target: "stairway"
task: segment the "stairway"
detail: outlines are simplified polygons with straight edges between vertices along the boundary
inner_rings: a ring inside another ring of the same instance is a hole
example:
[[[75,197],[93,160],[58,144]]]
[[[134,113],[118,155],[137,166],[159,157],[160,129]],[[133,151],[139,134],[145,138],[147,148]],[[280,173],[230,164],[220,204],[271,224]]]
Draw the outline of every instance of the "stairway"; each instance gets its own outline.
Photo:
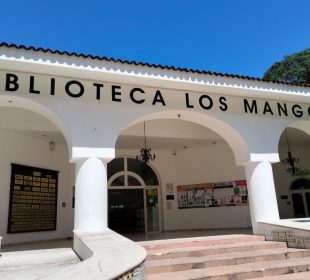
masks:
[[[284,280],[310,280],[310,250],[287,248],[286,243],[266,241],[263,236],[247,235],[228,235],[221,236],[190,238],[163,240],[139,242],[147,251],[146,272],[147,270],[148,280],[192,280],[197,279],[220,280],[262,279],[267,280],[275,280],[279,279]]]

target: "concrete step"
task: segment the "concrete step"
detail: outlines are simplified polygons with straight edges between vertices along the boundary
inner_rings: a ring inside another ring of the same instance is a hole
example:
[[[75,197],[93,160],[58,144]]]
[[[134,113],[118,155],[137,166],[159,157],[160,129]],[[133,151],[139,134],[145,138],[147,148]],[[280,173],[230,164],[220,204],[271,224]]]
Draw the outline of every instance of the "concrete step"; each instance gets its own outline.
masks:
[[[310,272],[301,272],[299,273],[293,273],[281,275],[270,276],[268,277],[263,277],[255,278],[255,280],[309,280],[310,278]]]
[[[147,260],[156,260],[172,258],[187,257],[197,257],[216,254],[220,254],[236,252],[243,252],[259,250],[270,249],[283,248],[287,248],[286,243],[282,242],[262,241],[251,241],[247,242],[242,242],[229,244],[225,244],[204,246],[198,246],[181,248],[177,248],[146,250],[148,251]]]
[[[266,240],[264,236],[252,235],[245,235],[239,234],[237,235],[213,236],[202,237],[188,238],[172,239],[164,240],[148,241],[140,242],[138,243],[147,250],[169,249],[174,248],[181,248],[197,246],[207,246],[212,245],[229,244],[241,242],[262,241]]]
[[[201,279],[210,280],[232,280],[251,279],[260,277],[264,277],[292,273],[302,272],[310,270],[310,257],[306,257],[302,258],[294,258],[282,260],[277,260],[242,264],[208,268],[198,269],[194,269],[182,271],[161,273],[157,274],[152,274],[148,275],[148,280],[163,280],[167,279],[180,280],[203,280]]]
[[[266,261],[279,260],[284,260],[292,258],[297,258],[310,257],[310,250],[299,250],[288,248],[277,248],[275,249],[268,249],[255,251],[243,252],[237,252],[221,254],[210,255],[199,257],[190,257],[158,260],[146,261],[146,270],[149,275],[156,273],[171,272],[185,270],[224,266],[258,262]]]

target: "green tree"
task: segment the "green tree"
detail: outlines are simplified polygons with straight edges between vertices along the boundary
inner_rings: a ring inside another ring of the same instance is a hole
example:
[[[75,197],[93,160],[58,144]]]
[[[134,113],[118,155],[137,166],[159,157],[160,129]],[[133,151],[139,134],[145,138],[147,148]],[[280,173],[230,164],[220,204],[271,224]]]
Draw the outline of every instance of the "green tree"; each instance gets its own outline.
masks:
[[[310,47],[304,50],[293,54],[288,56],[284,56],[284,58],[282,61],[276,62],[266,71],[263,78],[270,81],[284,82],[296,84],[303,84],[310,85]]]

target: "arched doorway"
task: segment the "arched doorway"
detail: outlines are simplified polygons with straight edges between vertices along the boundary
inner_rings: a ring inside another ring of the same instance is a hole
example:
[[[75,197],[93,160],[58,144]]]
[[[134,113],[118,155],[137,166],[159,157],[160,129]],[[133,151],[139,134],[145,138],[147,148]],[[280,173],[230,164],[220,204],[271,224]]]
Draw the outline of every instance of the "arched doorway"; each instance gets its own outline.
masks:
[[[310,137],[305,128],[310,128],[310,122],[305,122],[302,127],[297,125],[298,123],[289,127],[285,128],[279,140],[279,144],[278,148],[279,152],[280,162],[273,164],[273,170],[280,217],[282,219],[301,218],[310,216],[310,191],[309,187],[310,177],[310,163],[309,159],[310,149]]]
[[[160,193],[160,186],[158,177],[152,167],[147,164],[132,157],[125,156],[116,158],[108,163],[108,221],[109,228],[120,233],[145,232],[160,231],[160,201],[159,197]]]
[[[157,154],[155,160],[150,162],[160,176],[159,199],[159,205],[162,209],[161,222],[163,231],[208,229],[217,228],[249,228],[251,224],[244,167],[236,165],[235,154],[226,140],[214,131],[191,121],[180,119],[160,119],[145,120],[146,130],[147,147]],[[136,161],[135,157],[145,145],[144,130],[144,121],[129,125],[118,137],[115,151],[117,156],[129,155],[133,161]],[[108,175],[110,185],[117,184],[117,177],[122,186],[127,184],[122,172],[123,167],[115,168],[118,175]],[[112,186],[109,188],[118,188]]]

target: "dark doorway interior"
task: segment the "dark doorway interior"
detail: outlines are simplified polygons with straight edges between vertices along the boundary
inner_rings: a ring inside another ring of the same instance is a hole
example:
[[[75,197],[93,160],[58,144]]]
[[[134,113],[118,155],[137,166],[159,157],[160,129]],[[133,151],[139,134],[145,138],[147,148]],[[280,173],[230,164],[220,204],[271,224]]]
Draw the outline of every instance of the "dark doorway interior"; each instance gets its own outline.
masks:
[[[109,228],[119,233],[145,232],[144,212],[144,208],[143,189],[110,189],[108,194],[109,224]]]
[[[294,211],[295,218],[301,218],[310,217],[310,180],[306,178],[302,178],[294,181],[291,185],[290,190],[291,188],[292,199]]]
[[[306,217],[305,209],[304,207],[303,198],[301,193],[293,193],[292,196],[293,205],[295,217],[298,218],[302,218]]]

